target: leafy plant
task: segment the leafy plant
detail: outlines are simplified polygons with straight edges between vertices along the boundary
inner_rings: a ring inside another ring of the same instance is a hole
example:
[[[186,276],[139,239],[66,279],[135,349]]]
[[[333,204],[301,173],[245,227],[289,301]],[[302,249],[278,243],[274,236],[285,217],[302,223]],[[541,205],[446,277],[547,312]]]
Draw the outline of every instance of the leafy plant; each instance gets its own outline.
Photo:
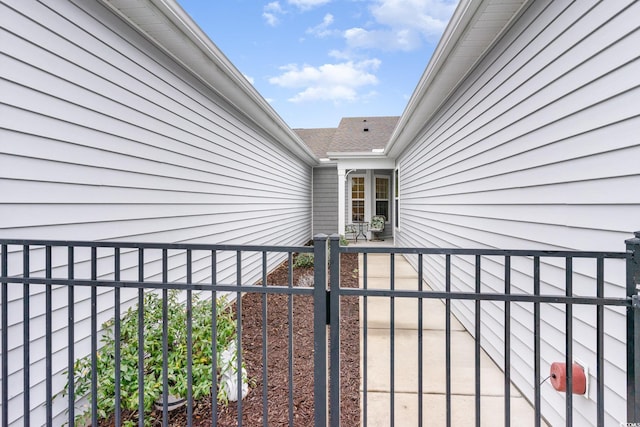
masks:
[[[150,415],[155,401],[160,401],[163,390],[163,300],[158,294],[149,292],[144,296],[144,368],[144,412]],[[192,301],[192,393],[194,401],[212,395],[212,301],[201,300],[194,294]],[[185,304],[178,302],[178,291],[168,291],[167,306],[167,377],[169,394],[184,399],[187,395],[187,312]],[[138,411],[138,306],[128,308],[120,322],[120,379],[121,407],[123,411]],[[103,324],[104,334],[102,340],[103,345],[96,353],[98,389],[97,394],[98,418],[108,419],[115,411],[115,355],[114,318]],[[236,325],[231,307],[225,297],[216,300],[216,330],[217,378],[219,384],[222,373],[232,371],[237,367],[223,364],[221,355],[236,340]],[[91,402],[91,355],[75,361],[74,366],[74,380],[76,396],[86,396]],[[84,407],[85,411],[76,418],[75,425],[82,425],[90,414],[90,408]],[[225,404],[229,400],[224,387],[218,387],[217,399]],[[224,361],[228,365],[236,363],[234,357]],[[68,381],[61,395],[67,395],[69,385]],[[144,418],[151,425],[151,416]]]
[[[314,257],[313,253],[299,253],[296,257],[296,258],[293,265],[294,268],[302,268],[313,267],[314,265]]]

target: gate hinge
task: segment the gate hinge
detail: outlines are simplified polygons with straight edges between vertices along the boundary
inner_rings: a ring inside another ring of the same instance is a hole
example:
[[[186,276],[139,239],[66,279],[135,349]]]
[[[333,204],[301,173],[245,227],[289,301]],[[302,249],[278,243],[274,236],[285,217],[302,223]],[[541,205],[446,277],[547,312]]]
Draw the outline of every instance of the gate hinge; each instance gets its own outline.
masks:
[[[638,294],[631,296],[632,300],[632,307],[636,309],[640,309],[640,295],[636,295]]]
[[[326,290],[326,298],[325,302],[326,312],[326,325],[330,325],[331,321],[330,317],[331,317],[330,297],[330,290]]]

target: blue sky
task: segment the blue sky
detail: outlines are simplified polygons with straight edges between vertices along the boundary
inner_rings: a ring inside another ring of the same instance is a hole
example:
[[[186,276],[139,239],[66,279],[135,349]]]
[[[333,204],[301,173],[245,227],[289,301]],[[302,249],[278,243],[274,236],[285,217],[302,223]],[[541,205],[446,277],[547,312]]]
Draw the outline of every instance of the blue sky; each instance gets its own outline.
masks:
[[[177,1],[210,38],[271,104],[279,115],[293,128],[337,127],[341,117],[401,115],[427,64],[433,51],[457,4],[456,0],[183,0]]]

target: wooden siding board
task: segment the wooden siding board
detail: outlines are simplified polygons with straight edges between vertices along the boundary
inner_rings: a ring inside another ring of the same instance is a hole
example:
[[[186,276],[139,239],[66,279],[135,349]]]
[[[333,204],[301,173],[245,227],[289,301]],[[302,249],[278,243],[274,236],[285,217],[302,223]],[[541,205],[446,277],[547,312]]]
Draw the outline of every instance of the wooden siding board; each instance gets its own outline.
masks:
[[[0,106],[0,179],[3,191],[1,237],[73,240],[124,240],[291,245],[304,243],[311,237],[311,169],[232,106],[98,2],[5,2],[0,5],[2,39],[0,81],[3,97]],[[41,365],[44,352],[43,328],[43,286],[32,286],[32,358],[35,367]],[[66,366],[66,288],[57,286],[54,290],[55,337],[65,336],[54,347],[55,366]],[[12,425],[20,425],[21,385],[21,356],[21,340],[11,341],[10,370]],[[88,353],[90,300],[86,289],[76,291],[76,337],[78,357]],[[10,290],[10,333],[21,337],[22,310],[21,289]],[[219,281],[235,283],[235,254],[219,254]],[[261,277],[260,254],[244,255],[244,282],[253,283]],[[122,253],[123,279],[137,280],[137,251]],[[194,281],[207,283],[210,279],[206,256],[194,257]],[[100,324],[112,315],[112,291],[100,292]],[[182,280],[185,274],[183,253],[171,256],[171,280]],[[66,277],[66,251],[54,251],[54,277]],[[148,280],[159,277],[158,252],[146,258],[145,275]],[[86,251],[77,250],[77,277],[89,277]],[[34,373],[32,401],[39,405],[44,395],[41,375]],[[34,248],[30,265],[33,273],[43,275],[42,249]],[[10,271],[21,272],[21,248],[12,248]],[[101,276],[110,276],[111,256],[103,254],[99,261]],[[55,423],[63,423],[65,404],[54,402]],[[284,260],[280,254],[269,254],[270,267]],[[58,371],[54,376],[55,393],[64,383]],[[123,295],[123,307],[135,303],[135,295]],[[42,407],[31,412],[35,419],[42,415]]]
[[[165,123],[171,123],[166,129],[167,132],[177,129],[182,122],[189,124],[192,120],[191,119],[194,115],[192,110],[188,110],[181,104],[174,102],[176,98],[193,104],[194,99],[185,98],[185,93],[190,92],[188,91],[199,84],[194,81],[191,88],[187,87],[177,87],[168,93],[166,93],[168,88],[164,88],[162,93],[158,89],[148,85],[143,85],[153,91],[154,94],[160,94],[164,100],[170,100],[171,104],[163,108],[163,111],[170,114],[170,119],[160,120],[155,121],[155,127],[160,126],[166,126]],[[132,89],[127,90],[126,95],[135,96],[135,99],[126,98],[122,101],[117,102],[114,108],[104,111],[108,104],[109,99],[105,94],[110,94],[114,92],[113,88],[103,88],[103,90],[95,91],[95,87],[97,83],[93,82],[91,88],[94,93],[99,96],[99,103],[96,108],[100,108],[103,114],[113,110],[114,114],[118,114],[121,121],[127,121],[129,114],[122,114],[122,110],[130,109],[143,103],[141,107],[146,108],[145,112],[139,112],[139,107],[132,112],[146,116],[154,121],[159,112],[154,111],[144,103],[146,99],[142,97]],[[84,51],[98,62],[91,71],[90,76],[96,81],[95,75],[100,76],[99,83],[106,79],[114,79],[113,73],[105,72],[105,61],[103,57],[105,50],[115,50],[110,46],[106,46],[102,43],[99,45],[86,47]],[[210,128],[218,128],[220,132],[223,132],[227,139],[237,137],[215,121],[207,120],[197,128],[201,131]],[[217,113],[217,118],[221,118],[225,113],[209,110],[202,113],[202,117],[209,116],[213,113]],[[131,59],[130,64],[135,67],[130,73],[136,74],[141,65]],[[82,40],[86,39],[88,32],[79,34],[74,37],[70,36],[72,41],[78,39]],[[198,104],[207,102],[205,96],[211,97],[211,94],[204,95],[197,97]],[[186,110],[185,113],[189,120],[180,116],[176,116],[175,110]],[[130,78],[128,74],[123,71],[117,70],[121,72],[115,74],[117,76],[124,75],[118,82],[119,85],[121,80],[125,79],[125,76]],[[72,96],[79,91],[76,90],[70,91],[60,91],[67,96]],[[96,97],[81,97],[75,97],[83,101],[80,102],[88,102],[84,99],[92,100]],[[234,118],[226,113],[225,118],[226,124],[232,122],[229,120]],[[48,68],[49,64],[47,61],[42,64],[43,69],[49,72]],[[74,81],[70,83],[74,87],[78,88],[78,83],[74,77]],[[136,87],[139,91],[141,85],[139,81],[135,81]],[[173,78],[175,81],[175,76],[169,75],[164,78],[169,79]],[[85,70],[76,66],[76,72]],[[149,68],[155,65],[157,69],[157,63],[150,63]],[[96,56],[93,52],[100,52],[100,57]],[[91,26],[89,31],[95,31],[95,27]],[[138,51],[138,55],[143,55],[143,51]],[[269,152],[262,150],[261,155]],[[226,149],[223,145],[220,149]],[[123,91],[116,91],[117,94]],[[277,174],[278,170],[273,171]],[[121,53],[116,51],[117,55]],[[180,123],[172,123],[176,121]],[[135,59],[139,59],[139,56]]]
[[[461,126],[465,126],[465,137],[473,133],[473,140],[481,140],[480,136],[476,129],[471,124],[472,120],[466,118],[469,114],[474,115],[481,114],[486,115],[488,110],[495,109],[496,100],[490,95],[500,90],[504,91],[504,86],[510,86],[508,83],[513,80],[520,81],[519,85],[531,78],[545,72],[550,67],[546,67],[541,70],[530,64],[528,60],[522,61],[514,61],[512,55],[508,50],[499,57],[504,61],[510,61],[519,65],[519,70],[526,70],[521,73],[527,73],[526,77],[520,77],[516,71],[500,70],[503,77],[494,77],[484,86],[491,89],[492,93],[482,93],[480,92],[469,94],[473,96],[461,98],[456,106],[457,110],[453,117],[465,117],[465,120],[456,125],[449,123],[444,127],[448,133],[440,135],[448,138]],[[503,92],[497,99],[504,99],[508,96],[509,103],[508,107],[509,115],[513,106],[517,106],[519,100],[526,99],[531,95],[531,89],[525,90],[519,87],[519,91],[513,92]],[[577,73],[563,61],[557,69],[556,74],[563,75],[570,74],[574,79],[579,80],[580,76],[588,76],[599,75],[598,73],[594,73],[589,69],[589,73]],[[583,41],[577,46],[583,46],[590,52],[599,52],[601,42],[599,37],[594,40]],[[522,53],[516,52],[526,58],[539,55],[526,51]],[[629,23],[627,19],[625,30],[633,32],[633,23]],[[574,54],[568,54],[563,57],[571,61],[575,61]],[[481,122],[484,123],[492,124],[493,116],[488,119]],[[551,33],[550,40],[555,40],[559,35]],[[553,56],[551,56],[551,65],[559,61]],[[601,60],[599,64],[609,64],[609,60]],[[497,113],[505,114],[504,109],[497,109]],[[545,55],[539,54],[550,61],[548,53]],[[479,100],[474,104],[467,100]],[[623,55],[619,58],[625,58],[627,55]],[[559,93],[565,93],[564,88]],[[496,68],[500,65],[492,64]],[[582,121],[585,123],[592,123],[588,121]],[[622,59],[619,59],[613,63],[616,63]],[[437,157],[432,154],[431,158]],[[618,31],[613,33],[619,35]],[[461,99],[465,100],[464,105]],[[471,106],[462,108],[465,105]],[[626,40],[623,36],[621,40]],[[513,133],[512,128],[509,132]],[[606,32],[610,34],[611,30]],[[611,39],[606,37],[605,40]]]
[[[337,169],[333,168],[314,168],[313,173],[313,234],[323,233],[329,235],[338,232],[338,180]]]
[[[625,240],[637,227],[640,204],[635,190],[640,182],[640,175],[632,160],[640,156],[638,90],[640,70],[640,32],[637,21],[640,5],[636,2],[621,2],[613,5],[585,2],[533,2],[450,97],[420,135],[399,158],[400,180],[400,227],[395,235],[398,246],[411,246],[574,249],[623,251]],[[606,311],[606,409],[608,422],[620,421],[625,408],[624,372],[626,364],[617,354],[624,354],[624,311],[608,307]],[[531,304],[512,304],[513,375],[517,386],[531,399],[532,375]],[[543,322],[543,372],[559,355],[555,348],[564,348],[564,310],[561,306],[546,306]],[[593,308],[574,307],[574,354],[594,367]],[[483,343],[491,356],[498,360],[502,357],[502,340],[499,329],[494,334],[488,331],[502,322],[499,304],[483,303]],[[562,293],[564,276],[559,263],[542,260],[542,285],[545,292]],[[605,293],[621,296],[625,288],[624,262],[607,262]],[[563,423],[564,405],[553,390],[543,385],[543,414],[552,424]],[[483,260],[483,288],[500,290],[503,268],[501,260]],[[574,277],[576,293],[593,293],[594,266],[576,263]],[[512,288],[531,291],[532,269],[526,262],[512,262]],[[455,287],[474,285],[473,262],[466,262],[452,271]],[[577,409],[587,415],[575,421],[592,424],[595,394],[588,399],[574,400]],[[430,260],[428,282],[438,289],[444,288],[442,263]],[[473,327],[473,306],[455,303],[455,312],[466,327]]]

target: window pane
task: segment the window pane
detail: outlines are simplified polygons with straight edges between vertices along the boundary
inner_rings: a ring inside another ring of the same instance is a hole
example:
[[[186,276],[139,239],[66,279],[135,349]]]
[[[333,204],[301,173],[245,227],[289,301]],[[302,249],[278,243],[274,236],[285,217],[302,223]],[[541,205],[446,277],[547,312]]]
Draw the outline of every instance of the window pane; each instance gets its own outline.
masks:
[[[364,177],[353,177],[352,180],[352,199],[364,199]]]
[[[385,221],[389,219],[388,209],[389,207],[389,202],[387,201],[376,201],[376,215],[382,215],[385,217]]]
[[[389,190],[388,179],[386,178],[376,178],[376,199],[388,199],[389,197]]]
[[[395,196],[396,198],[399,197],[399,173],[397,168],[395,171],[394,187],[395,185]]]
[[[364,201],[360,200],[353,200],[352,203],[352,221],[364,221]]]

